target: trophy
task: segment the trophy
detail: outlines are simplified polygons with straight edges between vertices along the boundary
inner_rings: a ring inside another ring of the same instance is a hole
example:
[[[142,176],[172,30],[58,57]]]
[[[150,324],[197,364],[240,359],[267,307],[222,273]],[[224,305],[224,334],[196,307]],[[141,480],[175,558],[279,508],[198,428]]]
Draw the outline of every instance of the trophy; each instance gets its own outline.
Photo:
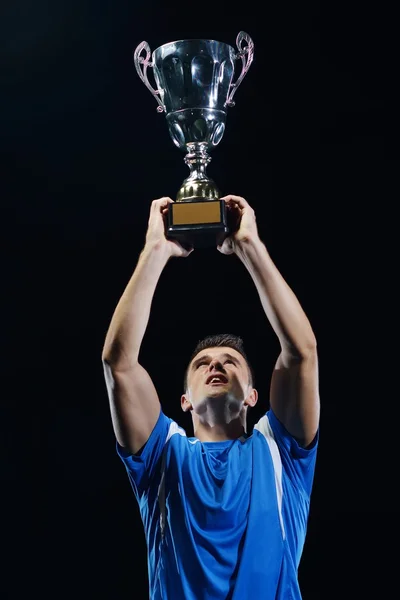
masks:
[[[156,99],[158,104],[157,109],[159,113],[165,112],[170,135],[175,145],[186,153],[184,160],[190,170],[190,174],[183,182],[177,194],[175,203],[169,205],[166,226],[166,236],[170,239],[177,239],[183,246],[202,247],[219,245],[232,230],[224,201],[220,199],[219,189],[205,171],[210,161],[209,151],[221,142],[225,129],[227,108],[235,105],[233,97],[252,63],[254,52],[254,43],[248,34],[242,31],[236,37],[237,52],[231,45],[212,40],[200,39],[190,39],[171,42],[158,47],[152,54],[146,41],[141,42],[133,52],[134,63],[140,78]],[[148,67],[152,67],[157,90],[148,81],[147,72]],[[240,75],[234,83],[235,65],[239,58],[242,62]]]

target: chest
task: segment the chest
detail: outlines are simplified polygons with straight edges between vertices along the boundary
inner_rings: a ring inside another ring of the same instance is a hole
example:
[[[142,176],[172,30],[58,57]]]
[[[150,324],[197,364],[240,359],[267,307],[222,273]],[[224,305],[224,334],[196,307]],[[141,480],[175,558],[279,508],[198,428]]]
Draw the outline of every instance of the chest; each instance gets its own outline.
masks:
[[[211,528],[220,531],[240,526],[247,518],[254,493],[265,498],[270,487],[274,493],[274,478],[270,465],[270,458],[267,454],[260,469],[250,444],[237,445],[228,452],[210,451],[199,444],[197,447],[178,447],[171,446],[166,457],[165,483],[166,501],[170,514],[184,515],[187,522],[196,523],[197,527],[207,530]],[[260,503],[258,510],[268,510],[268,501]],[[275,498],[273,498],[273,508],[275,510]]]

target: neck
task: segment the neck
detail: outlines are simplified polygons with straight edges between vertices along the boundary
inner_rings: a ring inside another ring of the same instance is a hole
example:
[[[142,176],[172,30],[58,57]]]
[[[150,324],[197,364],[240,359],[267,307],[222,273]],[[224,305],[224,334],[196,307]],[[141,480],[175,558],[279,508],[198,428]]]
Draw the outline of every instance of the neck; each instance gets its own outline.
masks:
[[[203,442],[214,442],[237,439],[246,433],[246,416],[245,413],[227,423],[209,423],[199,419],[199,415],[193,414],[193,418],[194,436]]]

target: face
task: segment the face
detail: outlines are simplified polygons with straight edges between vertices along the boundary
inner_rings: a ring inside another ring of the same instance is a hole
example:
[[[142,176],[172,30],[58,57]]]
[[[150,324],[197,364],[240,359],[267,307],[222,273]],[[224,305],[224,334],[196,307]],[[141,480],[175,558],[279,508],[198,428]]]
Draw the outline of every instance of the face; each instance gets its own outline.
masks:
[[[254,405],[257,399],[256,392],[249,384],[249,371],[246,361],[240,353],[229,347],[218,347],[214,348],[208,348],[198,353],[191,362],[188,372],[186,393],[182,398],[181,402],[183,411],[193,410],[200,415],[211,404],[217,410],[218,405],[229,403],[231,409],[235,406],[240,411],[244,405]]]

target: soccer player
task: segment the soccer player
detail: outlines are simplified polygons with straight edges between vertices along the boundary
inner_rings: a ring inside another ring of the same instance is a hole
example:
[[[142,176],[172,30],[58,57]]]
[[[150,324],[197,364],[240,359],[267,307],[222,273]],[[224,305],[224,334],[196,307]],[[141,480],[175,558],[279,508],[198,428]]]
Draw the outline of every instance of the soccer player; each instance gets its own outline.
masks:
[[[105,340],[102,357],[118,454],[123,462],[139,507],[146,537],[148,556],[149,598],[153,600],[300,600],[301,594],[298,579],[298,568],[305,539],[318,442],[320,406],[318,384],[318,365],[316,339],[309,321],[295,295],[279,272],[259,236],[254,211],[244,198],[230,195],[223,199],[238,225],[217,249],[225,255],[235,253],[248,271],[256,287],[264,312],[280,342],[280,351],[271,378],[269,406],[249,435],[246,424],[248,407],[254,407],[258,400],[253,370],[247,358],[241,338],[231,334],[209,335],[199,342],[188,360],[181,399],[182,411],[191,411],[194,436],[189,438],[184,429],[165,414],[150,376],[138,360],[156,286],[163,269],[171,257],[188,257],[193,250],[165,237],[164,220],[171,198],[162,198],[152,202],[145,243],[134,272],[115,310]]]

